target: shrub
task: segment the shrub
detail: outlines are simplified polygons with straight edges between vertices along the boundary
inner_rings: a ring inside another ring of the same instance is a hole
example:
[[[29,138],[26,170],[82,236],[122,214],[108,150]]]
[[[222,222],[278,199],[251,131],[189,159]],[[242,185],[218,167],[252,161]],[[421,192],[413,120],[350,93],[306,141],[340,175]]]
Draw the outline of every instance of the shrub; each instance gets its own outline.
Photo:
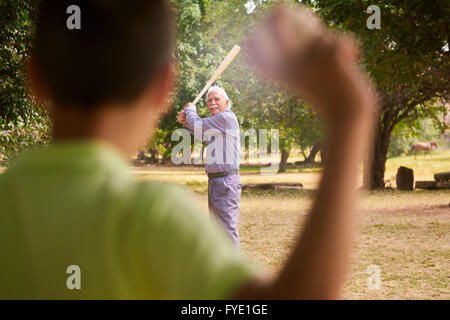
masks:
[[[14,160],[22,151],[35,148],[47,144],[51,139],[49,120],[43,118],[36,120],[25,120],[21,117],[18,117],[16,122],[5,122],[0,117],[0,165],[7,166],[13,163]]]

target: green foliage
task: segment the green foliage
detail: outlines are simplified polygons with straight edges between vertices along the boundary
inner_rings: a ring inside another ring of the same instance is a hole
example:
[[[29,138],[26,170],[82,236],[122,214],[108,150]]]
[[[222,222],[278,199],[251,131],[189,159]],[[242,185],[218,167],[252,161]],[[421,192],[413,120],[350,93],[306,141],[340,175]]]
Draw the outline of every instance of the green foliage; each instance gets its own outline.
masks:
[[[448,41],[448,18],[450,14],[450,5],[448,1],[432,0],[433,1],[411,0],[407,1],[389,0],[375,2],[368,0],[355,1],[339,0],[317,0],[312,2],[319,12],[331,26],[354,34],[360,42],[363,52],[363,63],[370,75],[376,82],[381,91],[396,90],[401,86],[407,85],[417,87],[425,80],[424,69],[435,62],[445,62],[443,70],[448,70],[448,60],[443,57],[444,47]],[[366,20],[369,16],[366,12],[367,6],[377,4],[381,10],[381,29],[375,30],[367,29]]]
[[[175,122],[175,115],[187,102],[192,101],[202,88],[229,50],[236,44],[240,44],[251,27],[260,16],[273,6],[273,2],[256,1],[256,10],[248,14],[245,6],[248,0],[221,1],[199,0],[172,0],[177,25],[176,56],[178,66],[177,85],[173,100],[173,107],[160,122],[158,132],[149,143],[148,147],[159,152],[165,158],[169,158],[172,147],[178,142],[171,142],[171,133],[182,125]],[[295,145],[305,148],[323,137],[323,130],[320,122],[312,111],[299,100],[289,95],[281,88],[259,80],[247,63],[244,50],[216,83],[224,87],[233,103],[233,110],[237,115],[239,123],[244,130],[250,128],[279,129],[281,134],[280,139],[280,147],[286,150]],[[204,98],[197,105],[200,116],[209,116]]]
[[[223,58],[233,45],[240,42],[259,16],[275,3],[255,0],[256,10],[247,15],[246,0],[221,1],[201,0],[171,0],[177,28],[175,55],[178,64],[177,85],[172,98],[173,107],[161,120],[158,129],[147,146],[168,160],[172,148],[177,142],[171,142],[172,131],[182,126],[175,122],[175,114],[197,95]],[[42,106],[34,105],[27,92],[24,65],[31,49],[36,13],[36,2],[19,0],[0,1],[0,38],[2,45],[0,49],[0,113],[2,136],[2,159],[7,159],[18,153],[22,147],[36,145],[49,140],[49,120]],[[279,129],[281,134],[280,145],[282,149],[289,149],[296,144],[303,148],[320,138],[322,131],[319,121],[312,111],[300,101],[284,93],[282,89],[259,80],[246,62],[245,52],[242,52],[217,83],[225,88],[234,104],[233,109],[236,113],[243,128],[252,128]],[[204,98],[197,104],[200,116],[209,116]]]
[[[262,80],[248,64],[245,50],[243,50],[226,71],[219,82],[227,91],[234,104],[233,109],[237,115],[240,125],[244,130],[250,128],[278,129],[280,133],[280,149],[288,151],[294,146],[299,146],[303,149],[323,138],[323,125],[312,110],[302,101],[287,93],[284,88]],[[207,16],[210,23],[205,35],[211,48],[222,47],[223,57],[234,44],[240,44],[259,18],[276,4],[271,1],[254,1],[255,9],[251,14],[247,13],[246,5],[248,1],[244,0],[213,2],[210,8],[210,12]]]
[[[362,50],[362,64],[374,81],[381,97],[382,107],[382,112],[385,116],[385,121],[386,130],[392,130],[395,125],[405,118],[436,117],[437,110],[434,106],[434,100],[439,97],[448,98],[450,63],[448,47],[448,18],[450,14],[450,2],[437,0],[430,1],[414,0],[407,1],[385,0],[374,3],[368,0],[357,1],[337,0],[316,0],[311,2],[330,26],[354,34],[360,43]],[[379,5],[381,12],[381,30],[369,30],[366,25],[366,20],[369,16],[366,12],[367,7],[372,4]]]
[[[15,122],[20,117],[26,119],[34,117],[39,115],[33,112],[33,105],[28,95],[26,87],[26,80],[24,70],[24,62],[28,57],[32,42],[32,38],[34,30],[35,8],[32,1],[9,0],[0,2],[0,109],[0,116],[4,121]]]
[[[208,0],[171,0],[177,29],[177,34],[175,52],[175,56],[177,63],[177,85],[173,94],[172,103],[173,106],[161,120],[159,124],[158,132],[154,135],[148,146],[162,155],[164,159],[170,158],[171,149],[175,146],[177,142],[171,142],[171,133],[178,128],[183,127],[175,121],[176,113],[182,109],[187,102],[192,101],[205,84],[212,71],[206,72],[207,67],[213,65],[217,60],[215,54],[205,51],[204,27],[205,29],[205,15],[210,5]],[[197,105],[201,107],[205,104],[201,100]]]
[[[415,119],[433,118],[438,120],[439,108],[434,107],[437,99],[448,99],[450,84],[450,63],[448,47],[448,18],[450,14],[450,1],[432,0],[428,1],[418,0],[401,1],[397,0],[385,0],[374,2],[367,0],[356,1],[340,0],[311,0],[307,2],[313,5],[329,26],[355,35],[361,47],[362,65],[372,79],[377,90],[381,107],[379,120],[374,137],[374,156],[371,160],[371,175],[365,175],[364,185],[371,189],[384,187],[383,177],[390,136],[397,125],[405,120],[406,125],[413,124]],[[369,30],[366,25],[366,21],[369,16],[365,11],[371,4],[376,4],[381,10],[381,29]],[[399,146],[395,152],[403,152]],[[391,140],[399,142],[397,138]]]
[[[25,120],[20,116],[15,119],[15,122],[0,122],[0,165],[10,165],[19,154],[23,151],[28,150],[47,144],[50,140],[50,127],[48,121],[41,121]]]
[[[0,121],[0,163],[9,163],[20,151],[47,143],[50,139],[50,127],[48,117],[43,107],[34,104],[28,94],[24,69],[25,62],[29,55],[32,43],[36,14],[35,1],[8,0],[0,2]]]

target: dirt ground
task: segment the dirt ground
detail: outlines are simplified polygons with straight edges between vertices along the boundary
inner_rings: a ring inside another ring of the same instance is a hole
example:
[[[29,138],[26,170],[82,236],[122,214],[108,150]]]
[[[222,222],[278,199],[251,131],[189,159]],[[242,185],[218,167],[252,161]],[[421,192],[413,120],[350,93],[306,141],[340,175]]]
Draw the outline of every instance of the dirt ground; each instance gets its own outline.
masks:
[[[359,226],[354,238],[352,256],[342,298],[347,299],[450,299],[450,205],[450,191],[436,194],[424,193],[417,195],[400,195],[396,205],[390,205],[395,195],[381,192],[364,196],[358,212]],[[274,274],[279,270],[286,256],[293,246],[297,235],[306,221],[312,197],[311,193],[297,193],[294,192],[282,195],[243,195],[241,206],[240,230],[242,253],[255,262],[268,272]],[[379,289],[367,284],[373,274],[369,267],[379,269]],[[206,197],[202,197],[202,202],[206,201]]]

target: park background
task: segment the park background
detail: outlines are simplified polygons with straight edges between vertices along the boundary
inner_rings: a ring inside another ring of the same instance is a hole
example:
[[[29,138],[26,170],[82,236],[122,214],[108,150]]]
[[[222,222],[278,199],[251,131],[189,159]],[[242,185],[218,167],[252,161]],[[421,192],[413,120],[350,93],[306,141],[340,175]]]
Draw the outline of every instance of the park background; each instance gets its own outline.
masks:
[[[374,82],[381,106],[375,131],[371,142],[374,152],[368,166],[360,170],[361,199],[358,212],[360,226],[355,237],[353,254],[342,298],[367,299],[450,299],[450,193],[449,189],[401,191],[396,189],[395,176],[400,165],[413,169],[415,180],[433,180],[433,173],[450,171],[450,120],[449,87],[450,73],[449,32],[450,2],[445,0],[377,1],[317,0],[302,2],[310,5],[331,28],[355,35],[361,48],[361,65]],[[242,130],[277,129],[280,133],[279,174],[262,176],[259,169],[267,163],[268,158],[260,158],[255,161],[242,161],[241,170],[242,184],[283,183],[302,183],[303,188],[245,188],[242,195],[239,231],[241,236],[243,254],[271,273],[275,273],[293,245],[297,231],[302,228],[321,175],[321,162],[326,156],[323,140],[327,132],[322,121],[304,101],[287,93],[276,85],[262,81],[246,62],[246,54],[243,50],[217,82],[229,95]],[[236,44],[240,44],[256,21],[277,3],[295,1],[201,0],[171,0],[177,28],[175,56],[177,63],[178,82],[171,99],[172,108],[161,120],[155,134],[141,150],[130,157],[130,171],[139,179],[155,180],[185,185],[195,193],[199,206],[207,211],[207,178],[201,165],[174,166],[171,162],[171,150],[179,141],[171,141],[172,132],[181,126],[175,121],[176,113],[197,95],[228,51]],[[45,106],[35,104],[27,93],[24,65],[32,44],[37,0],[3,0],[0,6],[0,172],[10,166],[22,151],[51,143],[51,126]],[[381,29],[368,29],[366,22],[370,15],[366,10],[373,3],[381,8]],[[411,154],[413,142],[438,141],[439,148],[428,153]],[[380,288],[368,285],[373,274],[373,265],[380,271]],[[204,98],[197,104],[200,116],[208,116]]]

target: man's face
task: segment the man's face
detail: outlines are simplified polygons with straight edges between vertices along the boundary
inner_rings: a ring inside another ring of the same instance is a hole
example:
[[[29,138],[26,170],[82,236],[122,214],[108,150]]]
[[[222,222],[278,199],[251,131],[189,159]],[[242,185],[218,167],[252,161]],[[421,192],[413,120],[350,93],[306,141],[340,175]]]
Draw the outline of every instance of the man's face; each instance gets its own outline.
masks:
[[[214,115],[219,113],[225,111],[228,106],[229,102],[223,95],[219,90],[215,89],[208,94],[207,101],[208,109],[211,115]]]

